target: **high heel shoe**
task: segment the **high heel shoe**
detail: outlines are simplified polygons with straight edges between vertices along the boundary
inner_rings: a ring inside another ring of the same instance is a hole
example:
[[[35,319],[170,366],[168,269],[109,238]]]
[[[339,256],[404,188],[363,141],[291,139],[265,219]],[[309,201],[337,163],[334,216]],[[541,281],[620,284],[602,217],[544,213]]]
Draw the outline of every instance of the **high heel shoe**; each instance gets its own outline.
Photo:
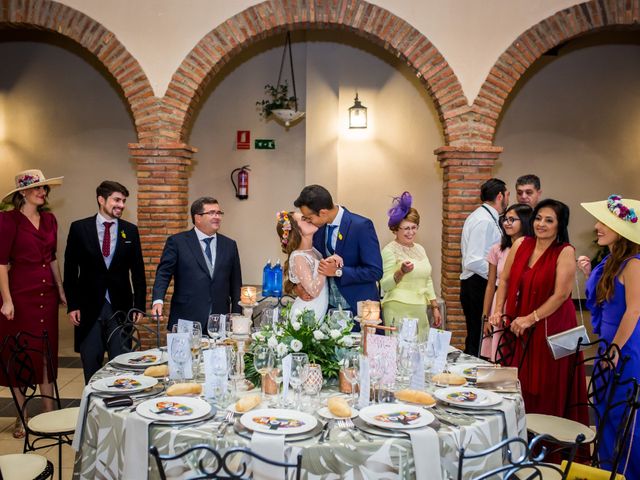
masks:
[[[17,439],[21,439],[25,437],[26,433],[22,422],[20,418],[21,417],[17,417],[14,426],[13,434],[13,438]]]

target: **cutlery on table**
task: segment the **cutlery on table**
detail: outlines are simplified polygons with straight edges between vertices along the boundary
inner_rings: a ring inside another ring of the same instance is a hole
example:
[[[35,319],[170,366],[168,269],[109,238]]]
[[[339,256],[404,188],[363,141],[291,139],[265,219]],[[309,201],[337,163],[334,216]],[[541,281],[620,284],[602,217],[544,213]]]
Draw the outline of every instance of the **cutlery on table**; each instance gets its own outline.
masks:
[[[323,427],[319,438],[318,443],[324,443],[327,439],[328,438],[331,426],[331,420],[327,420]]]
[[[348,426],[345,420],[343,419],[339,419],[341,420],[337,420],[337,426],[342,430],[347,431],[354,442],[358,441],[352,431]]]
[[[216,435],[218,439],[219,439],[223,438],[226,432],[227,427],[235,422],[234,417],[234,413],[231,411],[227,411],[224,418],[221,422]]]
[[[358,427],[354,424],[351,418],[345,418],[344,421],[347,427],[351,429],[355,429],[359,431],[359,432],[367,441],[372,442],[374,441],[372,437],[366,432]]]

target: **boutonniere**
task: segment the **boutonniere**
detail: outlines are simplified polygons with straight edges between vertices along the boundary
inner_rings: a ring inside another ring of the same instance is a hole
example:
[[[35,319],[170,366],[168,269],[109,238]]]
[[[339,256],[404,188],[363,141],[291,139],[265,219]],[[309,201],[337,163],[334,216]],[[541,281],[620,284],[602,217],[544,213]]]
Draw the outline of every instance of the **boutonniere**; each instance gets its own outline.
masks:
[[[341,242],[343,240],[343,236],[340,231],[339,233],[338,231],[338,238]]]
[[[127,238],[125,233],[124,230],[121,230],[121,234],[120,234],[123,239],[126,239]]]

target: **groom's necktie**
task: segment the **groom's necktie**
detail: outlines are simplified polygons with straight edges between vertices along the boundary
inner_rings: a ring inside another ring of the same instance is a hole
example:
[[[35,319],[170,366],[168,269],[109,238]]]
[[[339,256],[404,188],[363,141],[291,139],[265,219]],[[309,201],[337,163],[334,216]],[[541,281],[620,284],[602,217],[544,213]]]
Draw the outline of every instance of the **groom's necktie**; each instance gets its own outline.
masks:
[[[202,240],[206,243],[204,252],[209,260],[209,263],[212,264],[212,256],[211,243],[213,239],[213,237],[209,237],[211,238],[205,238]]]
[[[335,251],[332,244],[333,232],[339,226],[335,225],[327,225],[327,233],[326,248],[329,255],[334,255]]]
[[[103,222],[104,228],[102,247],[102,253],[105,258],[109,257],[110,253],[111,246],[111,242],[110,227],[116,222]]]

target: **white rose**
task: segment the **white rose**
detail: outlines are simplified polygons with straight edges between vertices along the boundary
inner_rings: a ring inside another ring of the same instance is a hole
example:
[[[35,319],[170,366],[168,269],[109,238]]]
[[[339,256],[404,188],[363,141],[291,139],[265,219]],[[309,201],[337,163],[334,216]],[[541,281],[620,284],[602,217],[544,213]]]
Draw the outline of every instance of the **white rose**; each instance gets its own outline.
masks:
[[[273,348],[274,348],[277,346],[278,342],[275,336],[271,336],[268,340],[267,343],[268,347]]]
[[[259,342],[263,341],[264,339],[263,335],[259,332],[256,332],[252,334],[253,339]]]
[[[325,334],[319,330],[315,330],[313,333],[315,339],[318,340],[322,340],[326,338]]]
[[[300,330],[301,326],[301,323],[296,321],[292,321],[291,324],[292,328],[296,331]]]
[[[285,356],[288,352],[288,349],[287,345],[283,343],[279,343],[276,348],[276,353],[281,357]]]
[[[353,338],[350,336],[344,336],[342,340],[343,345],[347,347],[351,347],[353,344]]]
[[[339,330],[331,329],[329,335],[330,333],[330,337],[335,340],[341,336],[341,332]]]
[[[298,352],[302,349],[303,345],[301,341],[296,339],[295,339],[291,341],[290,345],[293,352]]]

